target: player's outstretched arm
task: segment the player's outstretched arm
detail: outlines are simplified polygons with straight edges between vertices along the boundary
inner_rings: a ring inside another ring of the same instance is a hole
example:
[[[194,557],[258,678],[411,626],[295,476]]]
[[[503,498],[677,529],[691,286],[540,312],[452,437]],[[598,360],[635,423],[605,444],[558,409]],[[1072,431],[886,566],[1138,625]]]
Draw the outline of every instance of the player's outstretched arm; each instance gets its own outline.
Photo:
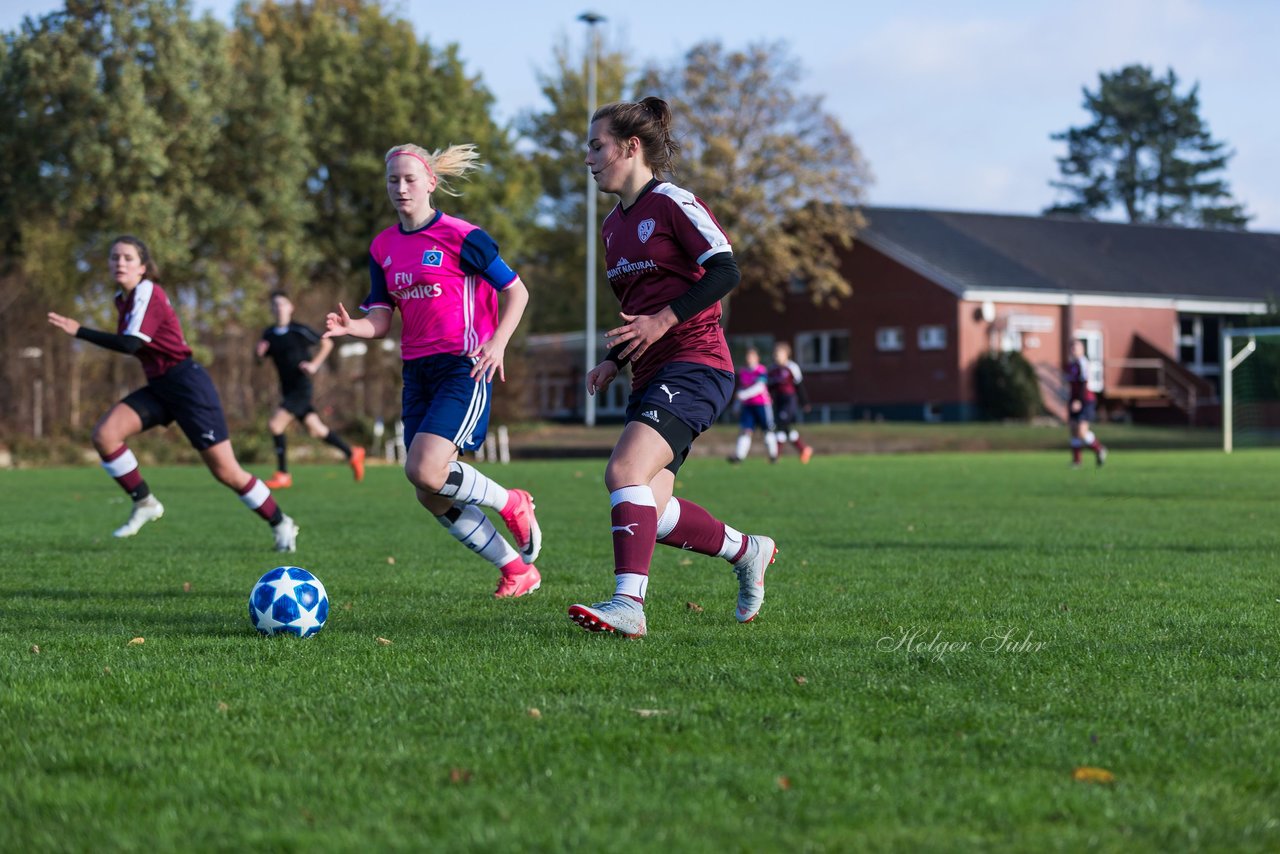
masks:
[[[53,312],[49,312],[47,316],[50,324],[70,335],[74,337],[81,327],[80,322]]]
[[[328,339],[346,336],[370,339],[384,338],[391,326],[391,311],[381,306],[375,306],[366,317],[352,319],[344,305],[340,303],[337,312],[330,312],[326,317],[326,331],[321,338]]]

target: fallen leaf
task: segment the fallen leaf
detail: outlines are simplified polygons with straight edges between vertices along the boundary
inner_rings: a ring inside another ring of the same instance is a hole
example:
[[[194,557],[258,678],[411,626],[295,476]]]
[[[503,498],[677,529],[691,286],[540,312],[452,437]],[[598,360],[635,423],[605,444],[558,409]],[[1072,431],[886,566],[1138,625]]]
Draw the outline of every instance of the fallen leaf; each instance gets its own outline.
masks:
[[[528,709],[527,712],[528,716],[535,719],[540,719],[542,716],[542,714],[538,708],[534,707]]]
[[[686,607],[687,609],[696,613],[700,613],[704,612],[704,608],[698,604],[691,601],[686,603]]]
[[[37,645],[32,645],[29,651],[33,654],[40,654],[40,647]]]
[[[189,593],[192,589],[192,584],[188,581],[184,582],[182,586],[183,592]]]
[[[671,710],[657,709],[648,709],[636,708],[631,710],[642,718],[646,718],[669,714]]]
[[[110,666],[104,666],[103,669],[103,673],[109,675],[113,672]]]
[[[692,565],[693,561],[689,558],[682,558],[678,563],[682,566]]]
[[[1072,778],[1076,781],[1081,782],[1103,784],[1109,784],[1115,782],[1115,777],[1113,773],[1106,769],[1098,767],[1085,766],[1081,766],[1073,769]]]
[[[795,684],[799,685],[803,685],[807,684],[807,678],[802,675],[797,675],[793,677]]]
[[[788,776],[779,776],[776,781],[778,788],[783,791],[788,791],[791,787],[791,782]]]
[[[345,611],[350,611],[353,607],[353,602],[346,602],[341,605],[341,609]]]
[[[219,713],[225,713],[229,711],[229,705],[223,701],[218,701],[216,708]]]
[[[386,560],[388,565],[395,565],[396,561],[394,556],[388,556]]]
[[[450,784],[464,784],[470,782],[473,776],[471,770],[455,767],[450,769]]]
[[[381,637],[377,637],[376,641],[379,645],[388,646],[392,644],[391,640]]]
[[[127,644],[131,646],[137,645],[141,645],[145,643],[145,638],[141,637],[133,637]]]

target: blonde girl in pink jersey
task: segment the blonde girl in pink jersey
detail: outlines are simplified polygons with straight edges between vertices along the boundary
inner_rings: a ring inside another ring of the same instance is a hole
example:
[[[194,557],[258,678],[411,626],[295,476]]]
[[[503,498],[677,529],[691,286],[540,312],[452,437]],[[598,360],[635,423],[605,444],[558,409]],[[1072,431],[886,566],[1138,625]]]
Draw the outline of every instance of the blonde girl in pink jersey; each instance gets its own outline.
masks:
[[[481,447],[487,431],[492,378],[504,379],[505,350],[530,298],[525,284],[499,255],[497,243],[479,227],[433,208],[432,192],[451,192],[444,179],[464,176],[478,165],[478,155],[473,145],[455,145],[432,153],[412,143],[394,146],[385,156],[386,190],[400,222],[375,236],[369,251],[370,291],[360,307],[366,317],[353,319],[343,305],[327,316],[325,338],[345,336],[379,340],[389,332],[394,309],[402,315],[403,417],[408,454],[405,470],[419,501],[454,538],[500,569],[495,598],[523,596],[539,588],[542,579],[534,563],[542,544],[531,495],[522,489],[507,489],[458,458],[460,453]],[[497,530],[481,508],[495,509],[515,539],[515,549]],[[498,311],[498,293],[506,294],[504,310]]]
[[[665,100],[649,97],[637,103],[612,103],[596,110],[589,128],[586,162],[600,189],[618,196],[620,202],[601,225],[608,279],[622,307],[623,324],[605,333],[613,347],[606,358],[587,374],[588,393],[603,391],[615,380],[623,363],[632,363],[633,380],[624,429],[607,465],[604,479],[610,494],[615,586],[613,598],[592,605],[574,604],[568,616],[585,630],[637,637],[648,633],[644,605],[655,542],[727,560],[738,579],[736,619],[744,624],[755,619],[763,603],[765,572],[778,550],[769,537],[744,534],[721,522],[699,505],[672,495],[675,477],[695,438],[712,424],[730,402],[735,382],[728,349],[720,324],[720,301],[740,279],[728,238],[706,205],[690,192],[667,181],[678,147],[671,133],[671,112]]]

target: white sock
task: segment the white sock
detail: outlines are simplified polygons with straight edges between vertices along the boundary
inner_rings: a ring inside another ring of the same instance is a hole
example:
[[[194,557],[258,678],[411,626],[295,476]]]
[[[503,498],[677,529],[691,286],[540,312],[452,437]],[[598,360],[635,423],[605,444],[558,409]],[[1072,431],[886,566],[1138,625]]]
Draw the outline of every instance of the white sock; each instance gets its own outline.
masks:
[[[1088,431],[1085,436],[1083,442],[1085,446],[1090,446],[1097,440],[1095,435],[1092,431]]]
[[[643,600],[647,591],[649,576],[636,573],[620,573],[615,576],[616,584],[615,596],[624,595],[636,599]]]
[[[768,456],[772,459],[778,457],[778,440],[776,434],[772,432],[765,432],[765,443]]]
[[[723,544],[718,556],[726,560],[732,561],[738,554],[741,551],[744,535],[726,524]]]
[[[680,508],[678,500],[673,496],[669,498],[665,508],[657,523],[656,537],[659,541],[671,533],[678,523],[680,516]]]
[[[460,503],[472,505],[478,504],[500,510],[504,508],[508,499],[509,491],[468,464],[454,460],[449,465],[449,473],[445,484],[437,494],[451,498]]]
[[[737,440],[736,451],[736,457],[744,460],[749,452],[752,439],[751,434],[740,434]]]
[[[497,530],[484,512],[475,505],[454,504],[445,514],[434,518],[456,539],[468,548],[500,569],[513,561],[520,560],[519,555]]]

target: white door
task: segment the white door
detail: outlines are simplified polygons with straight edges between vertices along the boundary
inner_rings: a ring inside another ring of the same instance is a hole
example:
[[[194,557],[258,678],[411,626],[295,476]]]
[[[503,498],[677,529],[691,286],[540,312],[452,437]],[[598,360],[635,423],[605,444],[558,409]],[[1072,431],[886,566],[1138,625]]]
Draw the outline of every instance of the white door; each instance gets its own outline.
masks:
[[[1104,375],[1103,364],[1103,336],[1100,330],[1089,329],[1074,331],[1074,338],[1083,341],[1085,348],[1085,354],[1089,362],[1089,376],[1087,380],[1087,387],[1096,394],[1104,389],[1103,379]]]

